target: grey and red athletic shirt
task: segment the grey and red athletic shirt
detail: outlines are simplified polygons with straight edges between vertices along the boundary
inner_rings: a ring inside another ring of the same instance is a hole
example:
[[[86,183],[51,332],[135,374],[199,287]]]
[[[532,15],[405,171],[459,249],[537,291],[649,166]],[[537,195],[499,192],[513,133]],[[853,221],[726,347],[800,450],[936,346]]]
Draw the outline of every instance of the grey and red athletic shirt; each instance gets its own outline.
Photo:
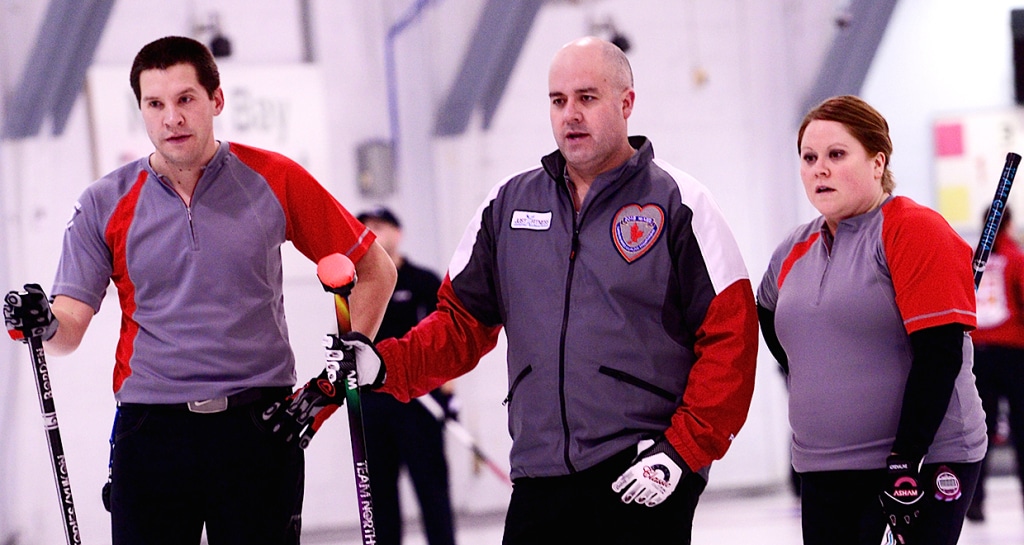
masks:
[[[641,438],[663,433],[692,469],[704,469],[723,455],[746,418],[753,389],[758,337],[753,290],[735,239],[707,189],[690,176],[655,158],[652,146],[644,137],[630,139],[637,152],[623,165],[594,179],[578,214],[566,186],[564,158],[557,152],[543,158],[541,167],[512,176],[495,187],[479,209],[456,250],[439,293],[439,308],[399,340],[387,339],[377,345],[388,368],[384,390],[401,399],[418,396],[473,368],[494,345],[503,326],[508,340],[508,427],[512,440],[511,461],[513,478],[564,475],[587,469],[621,451],[634,447]]]
[[[72,297],[98,310],[111,280],[117,288],[122,314],[113,375],[113,387],[117,401],[139,403],[177,403],[229,395],[249,387],[295,385],[294,356],[289,344],[283,306],[281,245],[287,240],[312,261],[333,253],[343,253],[358,262],[376,238],[303,168],[283,155],[223,141],[200,177],[189,207],[149,166],[148,158],[141,158],[106,175],[83,191],[67,228],[52,294]]]
[[[758,304],[775,313],[776,334],[789,360],[789,417],[793,433],[792,462],[798,472],[883,468],[894,442],[912,356],[909,334],[926,328],[960,323],[967,332],[975,327],[975,302],[970,248],[939,214],[904,197],[889,197],[878,209],[840,222],[832,239],[821,217],[796,229],[775,251],[758,290]],[[973,348],[965,331],[962,365],[949,406],[925,460],[935,462],[965,462],[981,460],[986,448],[984,416],[972,374]]]

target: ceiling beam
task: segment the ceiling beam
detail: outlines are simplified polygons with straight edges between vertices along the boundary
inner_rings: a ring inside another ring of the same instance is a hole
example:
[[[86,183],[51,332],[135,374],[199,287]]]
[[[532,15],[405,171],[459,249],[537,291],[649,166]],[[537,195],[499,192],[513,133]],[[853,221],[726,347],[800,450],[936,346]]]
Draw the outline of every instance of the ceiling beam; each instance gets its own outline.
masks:
[[[836,95],[859,94],[871,64],[890,21],[897,0],[852,0],[846,10],[836,19],[837,29],[832,45],[822,64],[815,82],[805,99],[801,114],[801,120],[804,113],[826,99]]]
[[[110,14],[114,0],[51,0],[21,78],[17,84],[7,107],[0,139],[16,139],[32,137],[39,133],[46,117],[51,117],[53,134],[62,134],[73,106],[84,85],[85,77]]]
[[[465,131],[474,112],[478,106],[484,111],[484,128],[488,127],[500,102],[510,75],[535,18],[545,0],[520,0],[512,2],[505,0],[489,0],[484,8],[461,65],[461,69],[440,109],[435,122],[435,136],[459,135]]]

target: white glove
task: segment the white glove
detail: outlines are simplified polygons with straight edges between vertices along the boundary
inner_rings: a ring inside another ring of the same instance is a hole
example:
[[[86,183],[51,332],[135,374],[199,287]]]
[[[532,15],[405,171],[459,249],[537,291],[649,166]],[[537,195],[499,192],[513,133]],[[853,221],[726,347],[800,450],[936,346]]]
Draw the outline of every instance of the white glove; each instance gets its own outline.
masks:
[[[691,472],[689,468],[667,440],[662,436],[656,440],[641,440],[637,447],[638,454],[633,463],[612,485],[613,491],[617,493],[625,491],[621,497],[623,503],[635,502],[650,507],[660,504],[673,492],[680,481]]]
[[[386,375],[386,369],[382,358],[369,338],[359,332],[351,332],[341,335],[329,334],[324,337],[325,355],[328,373],[339,370],[345,371],[356,370],[357,386],[375,389],[383,385]]]

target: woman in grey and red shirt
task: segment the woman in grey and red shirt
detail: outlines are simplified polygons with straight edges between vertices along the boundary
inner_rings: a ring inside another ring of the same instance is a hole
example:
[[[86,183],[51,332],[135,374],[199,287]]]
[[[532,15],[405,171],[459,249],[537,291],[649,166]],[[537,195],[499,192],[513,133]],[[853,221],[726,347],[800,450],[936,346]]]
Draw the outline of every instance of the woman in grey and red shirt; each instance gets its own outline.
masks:
[[[986,448],[983,412],[971,371],[972,346],[967,332],[975,328],[975,301],[970,248],[939,214],[908,199],[891,195],[895,184],[888,166],[892,148],[886,121],[874,108],[855,96],[829,98],[806,115],[799,132],[800,173],[806,194],[821,216],[795,229],[775,251],[758,290],[759,317],[766,343],[787,372],[790,422],[793,432],[792,464],[801,477],[802,525],[805,545],[878,544],[889,520],[899,543],[956,544]]]

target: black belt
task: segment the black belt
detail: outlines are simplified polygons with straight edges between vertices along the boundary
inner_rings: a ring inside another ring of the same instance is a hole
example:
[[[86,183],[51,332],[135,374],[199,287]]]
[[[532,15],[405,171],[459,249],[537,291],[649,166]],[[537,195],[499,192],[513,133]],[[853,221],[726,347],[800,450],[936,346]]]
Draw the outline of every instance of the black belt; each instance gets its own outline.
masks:
[[[250,388],[229,396],[182,403],[164,404],[120,403],[119,406],[125,408],[140,408],[162,410],[181,411],[204,414],[217,413],[231,409],[241,407],[265,400],[280,400],[292,393],[291,387],[282,386],[278,387],[264,387]]]

